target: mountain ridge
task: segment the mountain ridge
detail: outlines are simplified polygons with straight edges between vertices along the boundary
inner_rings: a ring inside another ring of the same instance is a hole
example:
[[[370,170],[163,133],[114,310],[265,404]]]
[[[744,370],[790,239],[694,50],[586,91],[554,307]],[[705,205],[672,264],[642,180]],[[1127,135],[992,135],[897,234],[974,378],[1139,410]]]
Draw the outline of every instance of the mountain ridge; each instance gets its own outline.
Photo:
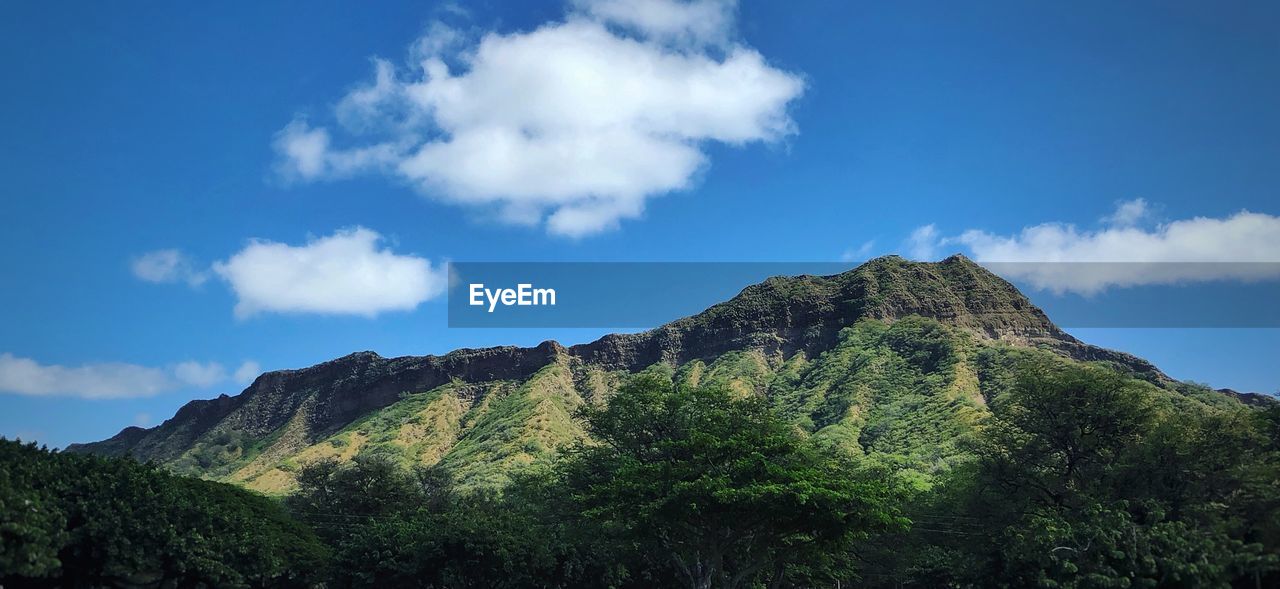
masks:
[[[865,320],[891,323],[912,316],[926,317],[983,341],[1044,350],[1078,361],[1103,362],[1156,385],[1167,387],[1179,384],[1148,362],[1132,355],[1088,345],[1062,331],[1011,284],[964,257],[957,254],[937,263],[911,262],[896,256],[877,258],[844,273],[827,276],[774,277],[746,287],[734,297],[698,313],[638,334],[609,334],[594,341],[567,347],[549,340],[533,347],[462,348],[443,355],[384,357],[370,351],[358,352],[305,368],[264,372],[239,395],[189,402],[163,423],[148,429],[130,427],[104,441],[68,446],[67,451],[116,455],[131,454],[141,459],[181,465],[199,475],[259,462],[246,478],[350,427],[358,421],[401,402],[407,394],[465,385],[463,405],[474,408],[502,383],[526,383],[551,366],[565,367],[552,389],[581,389],[563,399],[553,396],[537,409],[561,414],[594,395],[591,391],[609,389],[610,373],[634,373],[659,364],[679,367],[697,363],[710,363],[729,354],[748,352],[767,359],[817,358],[836,347],[844,331]],[[193,449],[215,442],[220,449],[232,448],[228,458],[190,460]]]

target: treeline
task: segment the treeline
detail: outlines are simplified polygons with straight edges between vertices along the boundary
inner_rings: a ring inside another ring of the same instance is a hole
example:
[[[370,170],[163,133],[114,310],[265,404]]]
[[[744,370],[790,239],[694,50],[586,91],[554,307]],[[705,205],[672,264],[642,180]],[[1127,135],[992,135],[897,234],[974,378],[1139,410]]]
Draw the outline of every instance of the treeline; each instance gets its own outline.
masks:
[[[320,582],[331,552],[306,525],[289,516],[276,501],[229,485],[173,475],[155,466],[128,460],[51,452],[15,442],[0,440],[0,586],[7,588],[36,587],[306,587]]]
[[[923,483],[844,448],[824,446],[775,412],[765,399],[716,387],[682,388],[663,377],[644,373],[625,385],[605,406],[589,406],[579,414],[592,438],[546,465],[532,465],[501,491],[462,491],[441,468],[404,469],[391,460],[365,456],[347,464],[320,461],[301,469],[298,492],[279,503],[225,485],[177,477],[135,462],[53,454],[13,443],[0,443],[0,567],[3,585],[186,587],[202,586],[455,587],[829,587],[841,584],[874,587],[1280,587],[1280,409],[1224,409],[1170,402],[1149,388],[1106,369],[1034,360],[1017,367],[1006,391],[988,400],[993,416],[964,444],[971,458]]]
[[[969,444],[974,460],[946,474],[937,487],[914,495],[908,507],[913,526],[890,551],[881,546],[868,553],[869,570],[883,571],[887,580],[930,586],[1073,587],[1280,587],[1280,409],[1213,408],[1175,400],[1107,369],[1041,362],[1020,365],[1012,390],[992,401],[993,417]]]

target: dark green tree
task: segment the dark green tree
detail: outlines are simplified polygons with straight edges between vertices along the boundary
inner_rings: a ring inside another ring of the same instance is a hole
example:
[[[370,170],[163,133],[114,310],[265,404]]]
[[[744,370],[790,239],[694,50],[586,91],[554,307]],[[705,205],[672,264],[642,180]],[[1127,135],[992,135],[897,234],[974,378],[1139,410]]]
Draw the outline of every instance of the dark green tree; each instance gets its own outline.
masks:
[[[137,461],[55,453],[0,440],[0,522],[5,522],[6,538],[0,556],[4,561],[0,583],[9,586],[104,587],[160,586],[195,587],[304,586],[317,581],[328,553],[309,529],[290,518],[274,501],[226,484],[176,476]]]
[[[56,555],[66,539],[65,526],[66,517],[51,489],[39,487],[38,482],[51,474],[51,468],[43,458],[45,453],[33,444],[26,445],[0,441],[0,583],[8,576],[39,578],[55,575],[62,566]]]
[[[489,493],[474,493],[458,497],[434,509],[425,508],[391,518],[375,518],[355,529],[342,541],[336,568],[340,585],[355,587],[402,587],[411,586],[437,588],[504,587],[543,587],[556,585],[546,581],[554,576],[556,541],[543,531],[542,522],[529,510]]]
[[[946,563],[963,565],[948,572],[934,568],[932,574],[959,585],[1019,587],[1209,587],[1262,579],[1275,568],[1275,557],[1266,553],[1252,518],[1275,518],[1266,496],[1275,497],[1276,470],[1265,456],[1265,442],[1247,409],[1223,409],[1195,406],[1178,410],[1157,404],[1150,386],[1106,368],[1034,359],[1018,365],[1014,387],[993,401],[994,419],[984,429],[975,448],[976,468],[956,470],[947,486],[962,490],[951,501],[954,512],[980,523],[958,531],[968,540],[952,544]]]
[[[1109,484],[1115,463],[1153,427],[1155,414],[1151,399],[1144,384],[1106,369],[1071,365],[1050,361],[1030,361],[1022,364],[1018,372],[1017,384],[1010,394],[995,401],[995,417],[976,449],[988,480],[1016,497],[1040,504],[1069,507]]]
[[[584,523],[638,552],[657,571],[667,571],[683,585],[696,588],[751,586],[758,583],[774,586],[838,575],[843,554],[856,540],[901,527],[905,522],[897,515],[894,490],[887,480],[860,475],[857,469],[817,450],[796,428],[773,413],[762,398],[737,396],[724,388],[678,388],[665,378],[642,374],[621,388],[605,408],[588,407],[581,412],[593,441],[576,448],[560,465],[561,478]]]
[[[297,473],[298,489],[286,499],[286,505],[297,518],[310,524],[328,541],[336,541],[355,527],[374,520],[389,518],[414,511],[425,499],[420,482],[406,469],[385,456],[374,455],[359,457],[350,463],[342,464],[334,460],[320,460],[306,465]]]

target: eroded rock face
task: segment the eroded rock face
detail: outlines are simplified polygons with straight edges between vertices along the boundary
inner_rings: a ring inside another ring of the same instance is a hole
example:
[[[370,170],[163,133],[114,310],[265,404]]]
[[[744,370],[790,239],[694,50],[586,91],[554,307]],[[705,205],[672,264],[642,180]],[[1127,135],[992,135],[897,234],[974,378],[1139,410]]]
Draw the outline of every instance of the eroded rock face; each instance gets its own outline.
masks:
[[[889,321],[913,315],[929,317],[987,339],[1047,348],[1076,359],[1109,361],[1146,379],[1162,383],[1170,380],[1149,363],[1132,356],[1083,344],[1058,328],[1014,286],[960,255],[935,263],[915,263],[893,256],[872,260],[849,272],[832,276],[775,277],[744,289],[738,296],[700,313],[643,333],[606,336],[596,341],[566,348],[551,340],[533,348],[504,347],[458,350],[442,356],[384,358],[373,352],[359,352],[304,369],[275,371],[260,375],[242,394],[190,402],[163,424],[149,429],[128,428],[106,441],[68,447],[69,451],[119,455],[130,453],[141,459],[165,462],[178,458],[198,440],[221,432],[252,439],[274,434],[293,436],[302,444],[339,430],[359,417],[396,402],[403,393],[430,390],[456,379],[470,383],[524,379],[557,360],[608,371],[636,371],[663,361],[677,366],[693,360],[710,360],[732,351],[756,351],[785,358],[802,351],[812,358],[835,344],[839,331],[865,318]]]
[[[1228,388],[1215,389],[1219,393],[1234,398],[1247,405],[1258,407],[1267,407],[1272,406],[1277,402],[1274,396],[1253,392],[1241,392]]]

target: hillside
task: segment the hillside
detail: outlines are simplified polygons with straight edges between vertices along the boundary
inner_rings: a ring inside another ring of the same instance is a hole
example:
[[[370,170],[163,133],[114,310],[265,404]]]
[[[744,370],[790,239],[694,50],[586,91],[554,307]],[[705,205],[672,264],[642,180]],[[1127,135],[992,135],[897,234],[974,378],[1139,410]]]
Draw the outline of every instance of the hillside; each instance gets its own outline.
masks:
[[[1015,287],[960,255],[935,263],[913,263],[897,257],[878,258],[841,275],[770,278],[705,311],[640,334],[612,335],[568,348],[550,340],[533,348],[462,349],[442,356],[386,358],[364,351],[308,368],[264,373],[239,395],[189,403],[161,425],[147,429],[132,427],[103,442],[72,446],[68,451],[135,456],[186,473],[236,483],[270,494],[293,489],[295,471],[312,460],[382,454],[407,464],[442,465],[465,487],[501,484],[515,470],[585,435],[571,414],[584,403],[601,403],[633,373],[653,370],[685,383],[723,382],[740,391],[762,393],[781,413],[820,440],[852,453],[905,466],[924,486],[958,456],[958,444],[988,412],[985,404],[1007,387],[1015,360],[1038,355],[1061,362],[1098,362],[1144,381],[1168,403],[1235,404],[1231,396],[1173,380],[1140,358],[1084,344],[1059,329]]]

